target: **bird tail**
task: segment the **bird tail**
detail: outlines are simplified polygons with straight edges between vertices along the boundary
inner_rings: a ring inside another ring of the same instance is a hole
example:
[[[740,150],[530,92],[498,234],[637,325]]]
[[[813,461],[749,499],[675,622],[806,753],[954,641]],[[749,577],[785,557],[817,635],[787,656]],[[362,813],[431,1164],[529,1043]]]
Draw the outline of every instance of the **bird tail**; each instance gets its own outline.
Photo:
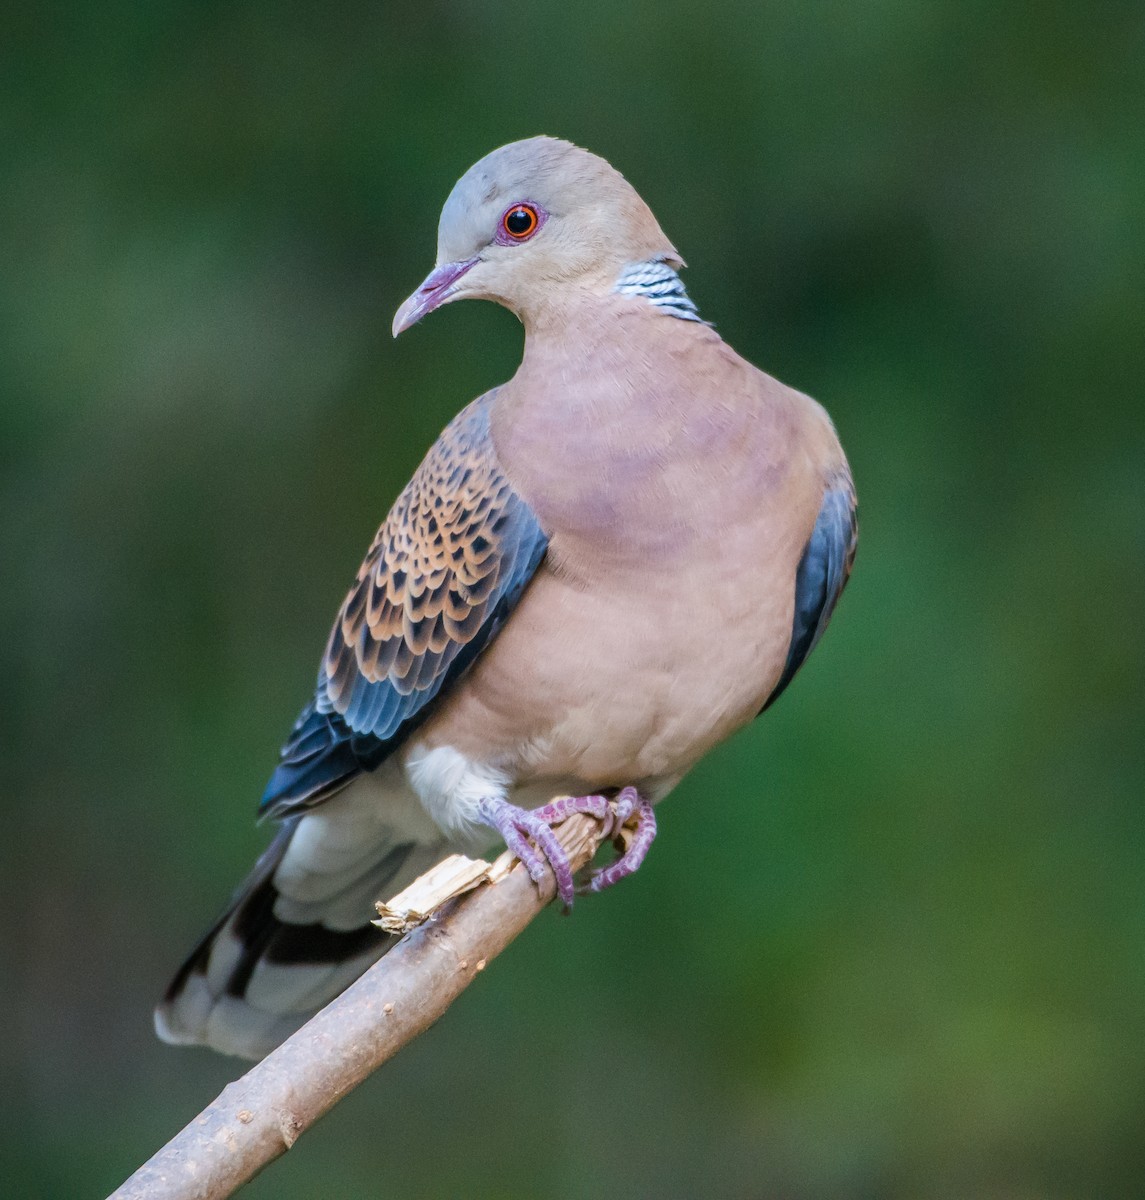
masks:
[[[443,855],[444,844],[402,839],[372,818],[350,788],[315,811],[286,821],[226,910],[178,970],[154,1016],[157,1034],[168,1043],[205,1045],[224,1053],[255,1059],[264,1056],[352,982],[394,943],[372,923],[375,901],[404,886]]]

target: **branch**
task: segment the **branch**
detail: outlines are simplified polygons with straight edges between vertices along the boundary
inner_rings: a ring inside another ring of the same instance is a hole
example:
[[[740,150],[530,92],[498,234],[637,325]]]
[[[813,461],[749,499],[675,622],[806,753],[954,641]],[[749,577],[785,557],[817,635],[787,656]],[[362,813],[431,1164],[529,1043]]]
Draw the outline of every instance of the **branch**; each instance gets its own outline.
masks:
[[[444,1014],[453,1001],[498,953],[520,934],[555,895],[551,874],[537,887],[519,863],[502,878],[448,902],[433,917],[410,932],[360,978],[291,1037],[238,1080],[228,1085],[219,1097],[115,1191],[108,1200],[220,1200],[234,1192],[287,1149],[334,1104]],[[576,870],[590,863],[605,834],[600,821],[577,813],[554,830]]]

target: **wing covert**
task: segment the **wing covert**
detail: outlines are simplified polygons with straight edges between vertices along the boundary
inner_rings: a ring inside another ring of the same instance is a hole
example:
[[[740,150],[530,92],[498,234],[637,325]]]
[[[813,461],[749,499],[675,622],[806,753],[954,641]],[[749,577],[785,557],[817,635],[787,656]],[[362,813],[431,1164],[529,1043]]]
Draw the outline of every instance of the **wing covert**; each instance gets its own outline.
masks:
[[[761,711],[765,711],[783,692],[824,632],[852,569],[858,534],[856,496],[850,475],[846,472],[834,480],[826,490],[814,528],[797,568],[792,638],[783,674]]]
[[[471,664],[506,620],[544,556],[548,540],[528,505],[518,496],[500,468],[488,431],[491,393],[472,403],[449,424],[396,502],[374,540],[334,624],[320,668],[315,698],[302,712],[263,797],[262,809],[278,816],[325,800],[362,770],[375,768],[428,715],[431,702]]]

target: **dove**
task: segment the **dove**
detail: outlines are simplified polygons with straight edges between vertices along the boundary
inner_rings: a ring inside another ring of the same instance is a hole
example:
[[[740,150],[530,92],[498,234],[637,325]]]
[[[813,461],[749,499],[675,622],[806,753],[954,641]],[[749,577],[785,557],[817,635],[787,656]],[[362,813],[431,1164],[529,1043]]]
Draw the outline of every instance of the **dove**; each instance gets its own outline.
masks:
[[[702,317],[680,278],[683,260],[635,189],[606,160],[562,140],[536,136],[495,149],[461,176],[440,213],[436,266],[393,318],[395,337],[436,309],[462,299],[486,299],[510,309],[525,326],[523,357],[514,378],[473,401],[450,422],[389,511],[337,615],[319,669],[316,691],[298,717],[262,798],[261,812],[278,822],[278,832],[231,903],[177,973],[155,1015],[161,1038],[249,1057],[265,1055],[383,954],[394,940],[372,925],[375,901],[399,890],[451,850],[474,852],[503,840],[538,882],[551,870],[562,902],[571,906],[577,884],[551,826],[580,810],[632,828],[627,848],[580,887],[599,892],[638,869],[656,833],[656,807],[701,757],[776,701],[820,639],[851,571],[857,536],[855,485],[834,427],[820,404],[747,363]]]

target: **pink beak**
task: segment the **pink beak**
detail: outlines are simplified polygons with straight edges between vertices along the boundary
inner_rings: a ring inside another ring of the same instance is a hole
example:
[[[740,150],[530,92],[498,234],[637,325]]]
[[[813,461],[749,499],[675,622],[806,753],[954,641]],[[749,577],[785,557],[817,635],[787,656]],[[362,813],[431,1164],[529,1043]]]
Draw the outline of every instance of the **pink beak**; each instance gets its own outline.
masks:
[[[475,256],[471,260],[447,263],[433,270],[414,293],[404,301],[395,314],[392,326],[392,333],[395,338],[430,312],[453,298],[456,294],[455,284],[478,262]]]

